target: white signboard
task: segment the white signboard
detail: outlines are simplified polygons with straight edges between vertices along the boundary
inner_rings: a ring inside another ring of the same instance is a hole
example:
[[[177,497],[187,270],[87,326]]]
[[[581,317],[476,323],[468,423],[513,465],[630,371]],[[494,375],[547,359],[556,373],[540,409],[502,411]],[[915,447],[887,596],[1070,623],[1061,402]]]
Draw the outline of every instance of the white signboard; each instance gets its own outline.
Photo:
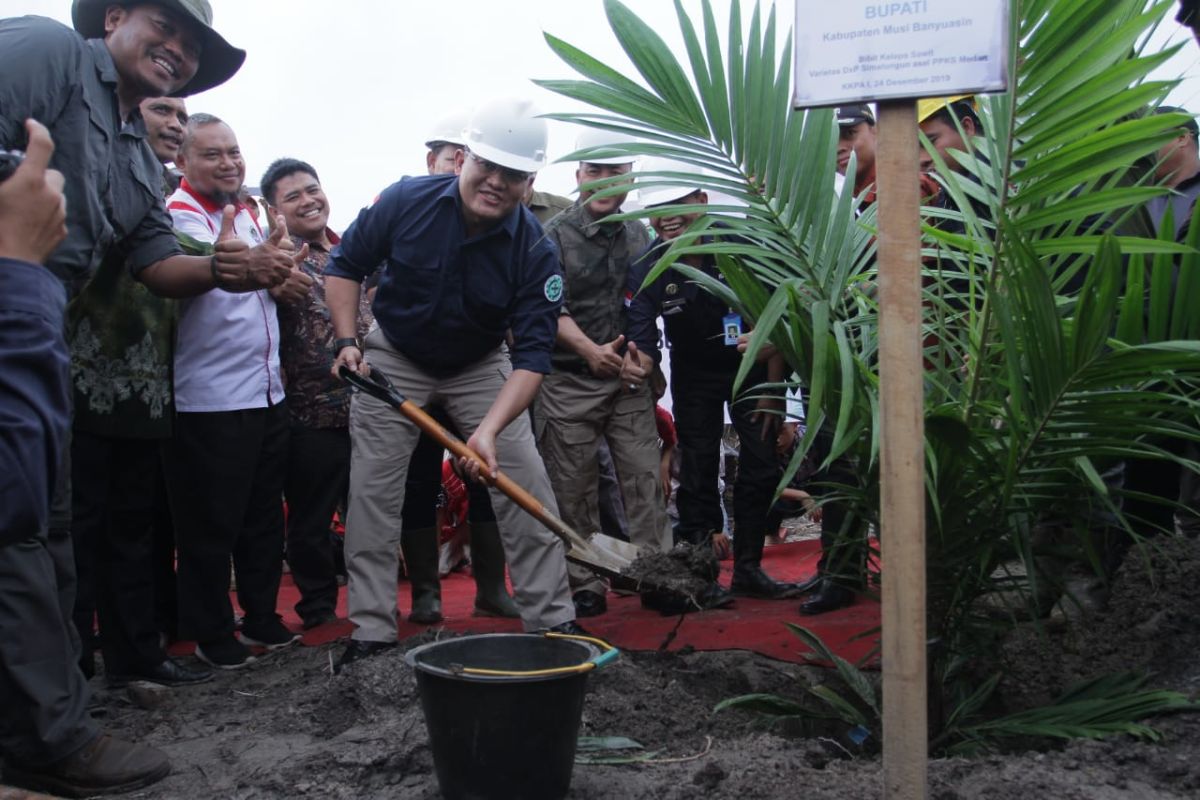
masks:
[[[796,0],[794,55],[794,106],[799,107],[827,106],[881,99],[928,97],[1005,90],[1007,79],[1009,0],[917,0],[882,2],[859,0]]]

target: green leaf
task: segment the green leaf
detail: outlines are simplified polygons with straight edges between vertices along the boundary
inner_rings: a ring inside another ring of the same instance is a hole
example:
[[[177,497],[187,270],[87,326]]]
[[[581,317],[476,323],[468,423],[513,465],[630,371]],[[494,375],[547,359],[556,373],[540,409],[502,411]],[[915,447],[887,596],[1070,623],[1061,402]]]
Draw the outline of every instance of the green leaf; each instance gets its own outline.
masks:
[[[627,737],[611,736],[594,737],[590,736],[578,736],[577,741],[577,752],[607,751],[633,749],[645,749],[642,744]]]
[[[822,659],[833,663],[839,676],[845,684],[864,705],[879,715],[879,705],[875,689],[862,671],[836,654],[813,632],[801,626],[788,623],[787,627],[794,633]]]
[[[717,704],[714,708],[714,713],[733,708],[774,716],[801,716],[806,713],[804,708],[794,701],[774,695],[762,693],[756,693],[729,698]]]
[[[863,713],[837,693],[825,686],[814,686],[809,689],[810,693],[827,703],[834,711],[837,716],[848,724],[853,725],[869,726],[869,722]]]
[[[697,136],[708,137],[707,121],[679,64],[661,38],[618,0],[605,0],[605,8],[612,30],[631,61],[667,106],[676,111],[689,125],[689,132]]]

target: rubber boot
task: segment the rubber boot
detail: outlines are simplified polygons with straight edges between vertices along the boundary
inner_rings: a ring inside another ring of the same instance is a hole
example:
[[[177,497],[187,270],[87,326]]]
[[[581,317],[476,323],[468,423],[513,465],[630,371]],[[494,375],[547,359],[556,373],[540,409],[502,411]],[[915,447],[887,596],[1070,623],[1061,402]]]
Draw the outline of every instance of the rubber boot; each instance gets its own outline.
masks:
[[[412,610],[408,617],[409,622],[427,625],[441,622],[443,618],[441,607],[440,582],[438,570],[437,528],[420,528],[412,530],[404,529],[401,534],[401,545],[412,590]]]
[[[520,617],[520,612],[512,597],[507,592],[505,581],[505,556],[497,524],[493,522],[471,523],[470,530],[471,559],[476,587],[474,615],[516,618]]]

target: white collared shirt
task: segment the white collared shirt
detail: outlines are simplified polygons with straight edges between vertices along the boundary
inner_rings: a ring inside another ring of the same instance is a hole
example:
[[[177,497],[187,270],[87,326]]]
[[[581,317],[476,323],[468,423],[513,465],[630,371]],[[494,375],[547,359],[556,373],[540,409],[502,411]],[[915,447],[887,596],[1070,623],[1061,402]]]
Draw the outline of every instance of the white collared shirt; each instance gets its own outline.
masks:
[[[261,408],[281,402],[284,397],[278,349],[279,333],[275,302],[266,290],[247,293],[231,293],[218,288],[201,295],[181,301],[175,352],[175,403],[179,412],[214,412]],[[166,201],[176,230],[203,242],[215,243],[222,220],[222,209],[184,182]],[[234,222],[234,231],[238,238],[254,247],[266,238],[245,206],[239,206]]]

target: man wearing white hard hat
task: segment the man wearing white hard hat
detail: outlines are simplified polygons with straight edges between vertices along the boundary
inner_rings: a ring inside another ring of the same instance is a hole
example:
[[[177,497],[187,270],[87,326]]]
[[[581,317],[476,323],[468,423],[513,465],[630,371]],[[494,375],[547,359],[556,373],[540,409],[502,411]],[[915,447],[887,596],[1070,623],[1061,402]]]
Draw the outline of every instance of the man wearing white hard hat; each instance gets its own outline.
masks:
[[[443,495],[444,447],[422,432],[410,458],[402,514],[401,548],[412,597],[408,621],[429,626],[442,622],[441,587],[442,553],[446,554],[445,569],[452,569],[462,561],[464,543],[457,534],[451,541],[440,542],[437,515],[439,497]],[[469,482],[465,486],[468,496],[470,562],[477,589],[473,614],[481,616],[519,617],[519,612],[505,587],[505,558],[493,508],[485,484]],[[457,156],[465,144],[464,130],[470,122],[470,113],[460,110],[437,121],[425,143],[429,150],[426,159],[428,175],[455,175],[458,169]],[[457,431],[439,404],[426,409],[437,422],[456,435]]]
[[[465,110],[460,110],[439,119],[430,132],[425,144],[428,149],[426,156],[427,171],[429,175],[448,174],[456,174],[456,157],[464,145],[464,130],[469,122],[470,114]]]
[[[417,406],[439,403],[493,473],[499,467],[557,515],[549,479],[535,445],[526,410],[549,370],[563,291],[557,254],[537,221],[521,202],[532,175],[546,163],[547,126],[527,100],[499,99],[477,108],[467,128],[464,149],[457,156],[459,175],[405,178],[383,191],[375,205],[363,210],[334,250],[326,270],[327,302],[337,337],[334,371],[343,366],[362,374],[378,369]],[[352,401],[350,427],[353,448],[346,542],[349,617],[356,626],[340,666],[397,645],[397,543],[406,472],[419,430],[392,407],[361,392]],[[578,632],[561,541],[496,490],[491,491],[525,629]],[[355,327],[361,283],[384,262],[373,309],[379,326],[359,343]],[[510,328],[514,339],[511,362],[501,347]],[[472,478],[480,478],[480,466],[472,462],[463,465]]]
[[[580,191],[577,202],[546,225],[547,236],[557,244],[564,271],[564,301],[553,359],[554,371],[544,380],[535,410],[539,447],[551,477],[562,518],[577,531],[600,530],[597,447],[603,439],[608,442],[621,488],[631,541],[649,553],[669,549],[653,396],[647,383],[630,392],[619,377],[624,350],[625,290],[630,265],[649,246],[650,236],[639,221],[604,221],[608,216],[619,212],[632,182],[615,180],[630,173],[635,157],[613,152],[613,148],[629,144],[628,137],[591,127],[579,135],[576,149],[582,154],[576,176]],[[592,616],[606,611],[605,584],[588,570],[572,566],[570,571],[577,616]],[[583,188],[608,178],[608,186]],[[603,191],[611,186],[617,193]]]
[[[662,158],[646,158],[639,171],[661,175],[640,177],[639,199],[644,207],[660,211],[650,220],[658,239],[630,270],[626,294],[628,307],[627,350],[620,379],[632,389],[641,386],[661,357],[656,322],[661,315],[671,348],[671,386],[680,457],[680,485],[676,499],[680,517],[675,536],[693,545],[707,546],[723,525],[718,477],[724,406],[729,402],[729,413],[739,437],[739,462],[734,491],[734,568],[730,589],[734,595],[778,599],[798,596],[799,590],[792,584],[776,582],[761,569],[769,509],[781,472],[774,450],[774,429],[781,417],[764,412],[769,391],[757,385],[782,378],[780,361],[772,365],[778,374],[770,374],[766,363],[755,364],[747,376],[740,396],[731,402],[734,380],[741,363],[737,340],[750,326],[732,308],[672,267],[643,289],[642,283],[673,241],[686,232],[705,212],[708,196],[691,176],[699,171],[695,166]],[[680,261],[723,281],[712,256],[686,255]],[[706,244],[721,234],[716,225],[702,238]]]

